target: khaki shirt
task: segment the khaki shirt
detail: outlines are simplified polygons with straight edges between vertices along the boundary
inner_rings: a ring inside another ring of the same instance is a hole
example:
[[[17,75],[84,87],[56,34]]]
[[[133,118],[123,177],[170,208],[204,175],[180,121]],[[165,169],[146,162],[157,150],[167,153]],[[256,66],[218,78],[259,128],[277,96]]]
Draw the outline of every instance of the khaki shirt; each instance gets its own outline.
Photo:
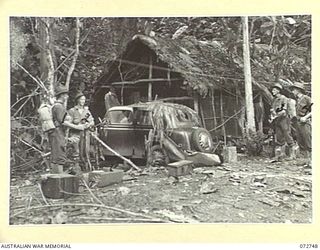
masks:
[[[296,107],[296,112],[298,117],[302,117],[306,115],[308,113],[307,110],[310,106],[312,102],[310,97],[306,95],[301,95],[297,98]]]
[[[72,108],[68,111],[68,113],[71,118],[71,122],[74,124],[79,125],[77,124],[82,123],[89,122],[90,124],[94,124],[93,118],[88,108],[89,107],[84,107],[84,109],[81,113],[78,106],[76,106]],[[87,120],[84,122],[82,122],[83,119]]]
[[[55,102],[52,108],[52,116],[55,126],[58,127],[62,126],[63,123],[65,119],[67,114],[66,109],[61,101],[59,101],[59,100]]]
[[[276,111],[277,113],[277,109],[280,110],[287,110],[287,98],[283,95],[278,96],[280,97],[275,97],[272,102],[272,106],[271,106],[275,113]]]

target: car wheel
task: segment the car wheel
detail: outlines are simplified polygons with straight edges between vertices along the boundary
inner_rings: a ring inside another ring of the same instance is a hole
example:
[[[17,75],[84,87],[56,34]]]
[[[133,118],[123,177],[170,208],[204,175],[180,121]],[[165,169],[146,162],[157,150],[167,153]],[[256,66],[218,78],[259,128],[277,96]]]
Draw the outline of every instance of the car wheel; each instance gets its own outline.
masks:
[[[147,161],[147,167],[153,167],[162,166],[166,166],[169,162],[169,158],[166,151],[159,145],[156,145],[152,146],[148,154]]]
[[[192,144],[195,149],[201,152],[210,153],[212,153],[213,149],[213,142],[212,138],[210,134],[206,129],[202,128],[198,128],[194,130],[192,134]]]

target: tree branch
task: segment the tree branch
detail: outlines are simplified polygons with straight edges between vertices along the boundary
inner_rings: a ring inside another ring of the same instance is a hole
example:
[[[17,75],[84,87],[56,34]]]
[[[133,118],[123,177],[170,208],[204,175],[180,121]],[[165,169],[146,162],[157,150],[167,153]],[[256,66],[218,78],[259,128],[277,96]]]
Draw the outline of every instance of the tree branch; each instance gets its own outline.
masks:
[[[76,49],[71,49],[71,51],[67,56],[60,64],[56,69],[55,72],[57,72],[64,63],[76,52]],[[89,30],[81,41],[79,45],[79,48],[87,38],[91,30],[91,27]],[[56,46],[56,48],[61,50],[62,54],[63,53],[65,52],[61,49],[59,48],[61,47]],[[65,48],[68,50],[69,50],[69,48]],[[64,48],[63,46],[62,48]]]
[[[155,220],[159,220],[160,219],[149,216],[121,209],[104,205],[102,204],[89,204],[83,203],[85,204],[69,203],[60,203],[62,204],[57,204],[38,206],[29,207],[28,211],[24,208],[20,209],[23,211],[20,211],[10,216],[10,218],[13,218],[19,215],[27,212],[31,210],[42,209],[46,209],[54,207],[77,206],[92,207],[104,208],[102,209],[112,210],[118,212],[140,217],[147,219]],[[166,220],[162,220],[162,222],[170,223],[170,221]]]
[[[33,98],[34,94],[30,94],[32,95],[29,95],[27,99],[25,101],[19,108],[15,113],[13,116],[14,117],[18,114],[25,105],[31,98],[32,96]],[[39,85],[34,91],[34,93],[39,89]]]
[[[41,194],[42,198],[46,205],[50,205],[49,204],[46,199],[42,191],[42,189],[40,183],[36,184],[38,185],[38,188]]]
[[[42,81],[35,78],[35,77],[30,74],[32,73],[30,73],[22,66],[18,63],[17,62],[18,67],[19,67],[33,79],[36,83],[48,93],[48,90],[45,86],[43,82],[40,82]]]
[[[40,87],[37,87],[37,89],[33,91],[34,92],[28,95],[26,95],[22,97],[13,104],[10,108],[11,109],[17,104],[23,100],[23,99],[28,98],[28,99],[34,96],[40,95],[38,94],[40,93],[36,93],[36,90]]]

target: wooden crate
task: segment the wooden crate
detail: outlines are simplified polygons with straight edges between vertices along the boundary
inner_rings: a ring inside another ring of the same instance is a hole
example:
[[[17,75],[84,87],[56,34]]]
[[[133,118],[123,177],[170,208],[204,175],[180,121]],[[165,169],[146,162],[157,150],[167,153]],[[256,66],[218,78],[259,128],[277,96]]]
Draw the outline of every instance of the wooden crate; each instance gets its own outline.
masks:
[[[97,186],[99,187],[103,187],[117,183],[121,182],[123,178],[124,174],[124,172],[123,170],[119,170],[107,171],[97,170],[99,171],[93,171],[89,173],[89,182],[92,181],[93,181],[97,182]]]
[[[41,187],[43,193],[45,197],[49,198],[56,199],[66,198],[72,196],[72,194],[80,192],[79,191],[79,178],[76,176],[64,173],[60,174],[49,174],[42,176]]]
[[[226,163],[230,163],[237,162],[237,150],[235,146],[229,146],[224,149],[224,160]]]
[[[192,173],[193,169],[192,165],[193,163],[192,161],[186,160],[182,160],[173,163],[169,163],[166,167],[168,171],[168,175],[170,176],[174,176],[175,177],[187,175]]]

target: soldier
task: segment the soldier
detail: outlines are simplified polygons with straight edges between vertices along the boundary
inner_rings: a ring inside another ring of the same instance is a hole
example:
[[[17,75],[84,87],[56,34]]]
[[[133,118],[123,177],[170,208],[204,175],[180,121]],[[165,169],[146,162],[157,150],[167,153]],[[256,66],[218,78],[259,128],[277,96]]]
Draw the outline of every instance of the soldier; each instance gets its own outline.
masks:
[[[270,123],[272,123],[274,127],[276,147],[276,152],[282,152],[282,147],[286,142],[289,147],[289,158],[292,159],[293,157],[293,151],[294,141],[291,134],[291,123],[290,119],[288,115],[288,101],[285,96],[281,94],[282,89],[283,89],[281,85],[277,83],[272,88],[272,94],[274,98],[272,102]]]
[[[62,85],[58,85],[55,91],[56,101],[52,108],[52,117],[55,127],[55,128],[49,131],[48,135],[51,148],[51,173],[63,173],[63,167],[67,161],[66,152],[65,126],[71,128],[78,130],[84,130],[85,126],[81,124],[75,125],[70,122],[66,119],[67,115],[66,109],[64,104],[68,99],[68,89]]]
[[[82,168],[82,170],[86,170],[88,167],[89,160],[90,139],[90,135],[88,130],[81,131],[74,129],[70,129],[70,136],[72,139],[75,152],[74,156],[80,164]],[[79,124],[84,124],[89,127],[94,125],[94,121],[92,116],[87,106],[85,106],[86,98],[82,92],[78,92],[75,97],[75,106],[68,111],[68,113],[71,119],[70,121],[74,124],[78,125]]]
[[[311,104],[312,106],[311,98],[305,94],[305,89],[303,84],[297,82],[292,86],[290,86],[291,92],[295,95],[296,99],[296,118],[292,119],[293,127],[295,128],[296,132],[297,141],[300,149],[307,152],[309,157],[312,149],[311,130]]]
[[[120,106],[120,103],[119,103],[115,88],[111,86],[109,90],[110,91],[106,93],[104,98],[105,102],[105,106],[106,112],[112,107],[116,106]]]

